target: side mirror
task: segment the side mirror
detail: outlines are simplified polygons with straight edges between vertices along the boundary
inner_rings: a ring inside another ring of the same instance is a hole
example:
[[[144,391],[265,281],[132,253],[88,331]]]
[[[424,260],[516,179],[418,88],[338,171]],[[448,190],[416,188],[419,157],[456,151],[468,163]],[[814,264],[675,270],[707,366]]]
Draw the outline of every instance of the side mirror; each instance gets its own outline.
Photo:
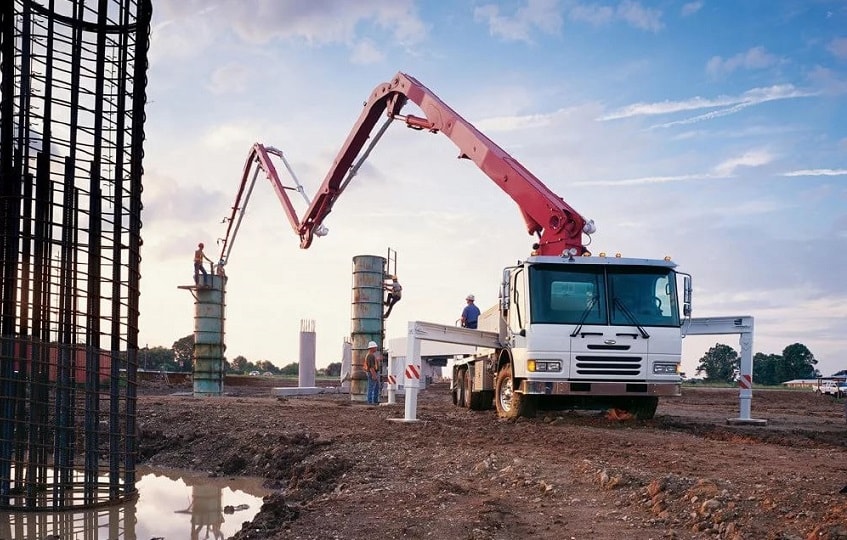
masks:
[[[690,275],[685,275],[683,282],[683,313],[685,317],[690,317],[692,312],[692,279]]]
[[[500,305],[501,313],[503,314],[507,313],[509,309],[511,292],[510,287],[510,269],[508,268],[503,271],[500,295]]]

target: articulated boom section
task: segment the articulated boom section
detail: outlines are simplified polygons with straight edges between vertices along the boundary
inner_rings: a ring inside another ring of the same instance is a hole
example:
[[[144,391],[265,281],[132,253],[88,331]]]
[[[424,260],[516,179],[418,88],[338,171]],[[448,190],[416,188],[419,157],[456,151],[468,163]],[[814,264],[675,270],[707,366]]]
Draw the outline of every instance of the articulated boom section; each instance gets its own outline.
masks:
[[[309,248],[315,235],[320,235],[323,221],[331,211],[333,205],[393,120],[400,119],[409,127],[434,133],[441,132],[450,138],[460,150],[459,157],[471,160],[517,203],[525,221],[528,233],[539,237],[535,251],[541,255],[560,255],[568,249],[579,255],[585,252],[582,234],[593,232],[593,226],[517,161],[444,103],[432,92],[415,79],[399,72],[391,81],[377,86],[366,103],[360,116],[337,155],[329,171],[301,220],[297,216],[286,192],[268,155],[272,150],[259,144],[254,145],[249,155],[225,240],[224,253],[239,209],[243,212],[242,195],[254,163],[266,173],[283,205],[288,218],[301,240],[301,248]],[[408,100],[417,104],[424,113],[424,118],[399,114]],[[372,135],[373,130],[383,113],[388,117],[384,125]],[[369,146],[362,152],[369,140]]]
[[[258,143],[254,144],[248,155],[222,247],[220,262],[226,264],[258,174],[262,171],[271,183],[295,232],[299,235],[301,248],[309,248],[314,237],[323,235],[326,231],[322,224],[334,204],[393,120],[400,119],[413,129],[444,133],[460,149],[459,157],[472,160],[479,168],[516,202],[523,216],[529,234],[538,236],[538,242],[533,247],[535,254],[560,256],[567,251],[574,255],[582,255],[586,251],[581,235],[593,233],[593,223],[586,220],[516,160],[443,102],[432,92],[415,79],[399,72],[391,81],[377,86],[366,103],[360,116],[341,148],[313,201],[309,201],[281,151]],[[296,184],[296,188],[284,186],[270,157],[280,158]],[[288,195],[289,190],[299,191],[307,201],[308,207],[300,220]],[[423,111],[425,118],[399,114],[407,101],[412,101]],[[372,134],[373,130],[383,113],[388,117],[382,127]]]
[[[226,233],[221,243],[221,252],[219,263],[224,266],[227,262],[257,178],[260,173],[264,173],[271,184],[284,209],[294,231],[300,233],[300,221],[288,195],[288,191],[299,191],[308,204],[309,200],[286,159],[282,151],[272,147],[267,147],[260,143],[255,143],[250,150],[243,169],[241,180],[232,209],[231,215],[224,221],[228,222]],[[271,156],[278,158],[283,163],[297,187],[283,185]],[[314,233],[320,235],[325,234],[326,228],[318,227]]]
[[[362,113],[336,157],[334,163],[300,225],[301,247],[306,248],[311,244],[313,232],[331,210],[333,204],[345,185],[348,172],[384,110],[389,119],[402,119],[410,128],[444,133],[459,147],[461,158],[470,159],[517,203],[526,223],[528,233],[539,235],[537,254],[561,255],[563,251],[574,248],[577,255],[586,251],[581,238],[587,221],[512,157],[443,102],[432,92],[415,79],[403,73],[398,73],[391,81],[380,85],[373,91]],[[400,111],[409,99],[423,110],[425,119],[409,115],[401,116]]]

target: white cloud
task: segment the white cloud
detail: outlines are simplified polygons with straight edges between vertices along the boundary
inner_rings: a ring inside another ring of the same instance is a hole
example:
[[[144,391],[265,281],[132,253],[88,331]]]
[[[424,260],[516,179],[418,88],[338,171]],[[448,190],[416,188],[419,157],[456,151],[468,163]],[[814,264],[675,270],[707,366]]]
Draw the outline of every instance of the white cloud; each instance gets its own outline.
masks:
[[[204,145],[213,149],[218,149],[243,148],[245,141],[256,142],[258,132],[255,125],[249,124],[245,121],[244,123],[227,123],[215,125],[205,134],[201,137],[201,141]]]
[[[821,93],[832,95],[839,95],[847,93],[847,79],[842,72],[820,66],[815,66],[809,73],[808,78],[821,89]]]
[[[685,174],[687,175],[663,176],[656,176],[615,180],[607,180],[576,182],[569,184],[575,186],[630,186],[656,184],[720,178],[724,177],[712,174]]]
[[[151,45],[151,58],[169,57],[188,58],[197,56],[233,31],[242,40],[248,43],[264,45],[275,40],[296,40],[315,46],[338,43],[353,47],[359,45],[362,35],[375,35],[373,27],[390,35],[391,44],[405,46],[417,44],[426,39],[427,29],[417,12],[414,0],[371,0],[367,2],[352,2],[345,0],[324,0],[320,2],[301,2],[269,0],[210,0],[203,2],[196,0],[162,0],[162,5],[154,13],[154,27]]]
[[[556,34],[561,30],[562,22],[562,17],[558,7],[558,0],[528,0],[525,6],[518,7],[513,16],[501,15],[499,6],[494,4],[487,4],[474,8],[474,21],[479,22],[486,22],[492,35],[508,41],[524,41],[528,43],[532,42],[531,36],[537,30],[550,34]]]
[[[480,130],[484,132],[498,132],[519,130],[524,129],[545,127],[550,125],[553,121],[555,116],[563,111],[562,110],[546,114],[504,116],[487,118],[473,123]]]
[[[636,28],[655,32],[662,29],[664,25],[661,21],[661,11],[644,7],[638,2],[630,0],[624,0],[615,7],[611,6],[598,5],[591,3],[570,3],[567,13],[569,19],[578,22],[585,22],[597,26],[609,24],[617,20],[622,21]]]
[[[700,11],[704,4],[704,2],[700,0],[684,4],[681,9],[681,15],[684,17],[690,16]]]
[[[227,94],[236,94],[243,93],[247,88],[249,80],[249,72],[246,67],[240,64],[228,64],[220,67],[214,70],[210,78],[208,86],[209,90],[214,94],[220,95]]]
[[[612,180],[577,181],[568,184],[572,186],[604,186],[609,187],[638,186],[691,181],[723,179],[731,177],[738,167],[755,167],[765,165],[774,160],[774,156],[766,150],[751,150],[740,156],[726,160],[713,167],[712,172],[706,173],[694,173],[678,175],[652,176]],[[764,212],[767,205],[761,204],[756,207],[759,213]],[[753,205],[747,209],[747,213],[753,213]]]
[[[585,22],[598,26],[609,23],[615,18],[615,10],[611,7],[592,4],[575,4],[569,9],[568,14],[569,18],[574,21]]]
[[[847,37],[842,38],[835,38],[828,44],[827,49],[834,55],[838,58],[841,59],[847,60]]]
[[[533,32],[540,31],[554,36],[562,30],[563,16],[559,0],[527,0],[524,5],[516,9],[513,15],[503,14],[498,4],[485,4],[474,9],[474,21],[487,23],[491,35],[510,41],[523,41],[531,44]],[[591,3],[569,2],[564,10],[569,19],[576,22],[584,22],[597,26],[609,24],[615,21],[621,21],[635,28],[655,32],[661,30],[664,26],[661,20],[661,11],[644,7],[638,1],[624,0],[615,6],[598,5]]]
[[[347,0],[325,0],[321,2],[280,2],[276,0],[256,0],[249,2],[238,0],[228,0],[232,17],[231,23],[242,38],[250,42],[263,43],[276,39],[301,39],[311,44],[340,43],[352,43],[359,34],[357,27],[363,23],[371,23],[385,30],[390,30],[397,42],[405,44],[419,43],[426,35],[426,28],[418,15],[413,0],[373,0],[366,2],[351,2]]]
[[[379,49],[373,41],[368,39],[364,39],[355,44],[351,53],[351,61],[355,64],[372,64],[380,62],[385,59],[385,53]]]
[[[723,161],[714,168],[715,173],[721,176],[729,176],[733,174],[738,167],[756,167],[768,164],[774,160],[774,156],[766,150],[759,150],[753,150],[746,152],[740,156]]]
[[[801,170],[790,171],[782,174],[782,176],[790,177],[811,176],[843,176],[847,175],[847,169],[803,169]]]
[[[661,21],[661,12],[658,10],[646,8],[639,3],[631,0],[625,0],[618,5],[617,12],[618,17],[636,28],[649,31],[656,32],[662,29],[664,25]]]
[[[725,59],[719,56],[714,56],[707,62],[706,71],[711,75],[716,76],[728,74],[740,69],[763,69],[771,66],[779,62],[779,58],[767,52],[764,47],[759,46],[750,49],[745,52],[737,54],[729,58]]]
[[[666,101],[650,103],[637,103],[614,110],[598,118],[601,121],[613,120],[641,116],[661,115],[694,110],[712,108],[721,108],[717,110],[690,118],[663,124],[653,127],[669,127],[674,125],[689,124],[735,113],[748,107],[771,101],[791,99],[816,95],[814,92],[798,89],[791,84],[752,89],[738,96],[721,96],[717,98],[708,99],[697,96],[686,100],[676,101]]]

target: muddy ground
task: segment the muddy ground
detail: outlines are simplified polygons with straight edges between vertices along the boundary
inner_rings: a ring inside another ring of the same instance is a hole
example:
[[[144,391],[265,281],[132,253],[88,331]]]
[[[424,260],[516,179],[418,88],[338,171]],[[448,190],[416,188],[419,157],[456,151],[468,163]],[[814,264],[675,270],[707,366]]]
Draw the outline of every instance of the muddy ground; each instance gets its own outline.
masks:
[[[237,539],[419,538],[496,539],[619,539],[706,538],[749,539],[847,539],[847,429],[843,401],[800,391],[759,390],[753,394],[752,417],[768,420],[767,426],[732,426],[725,419],[739,417],[738,391],[729,389],[685,388],[682,397],[662,400],[654,420],[609,421],[601,412],[540,413],[535,419],[498,420],[494,411],[474,412],[452,406],[448,384],[435,384],[419,395],[417,423],[396,423],[387,419],[404,417],[404,405],[373,407],[352,403],[346,395],[273,398],[268,387],[282,384],[276,379],[227,380],[226,397],[198,398],[173,394],[191,388],[146,382],[139,391],[140,459],[146,465],[195,469],[222,477],[260,476],[275,493],[267,497],[259,514],[236,535]]]

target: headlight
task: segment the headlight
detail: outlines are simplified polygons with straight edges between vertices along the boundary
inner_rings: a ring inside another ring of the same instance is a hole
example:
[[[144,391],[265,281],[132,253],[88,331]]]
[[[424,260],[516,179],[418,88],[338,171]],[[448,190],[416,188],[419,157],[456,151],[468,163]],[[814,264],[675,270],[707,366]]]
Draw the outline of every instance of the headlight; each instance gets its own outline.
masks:
[[[677,374],[679,364],[673,363],[655,363],[653,366],[653,374]]]
[[[549,361],[531,360],[527,360],[527,367],[528,371],[533,372],[560,372],[562,368],[561,361]]]

